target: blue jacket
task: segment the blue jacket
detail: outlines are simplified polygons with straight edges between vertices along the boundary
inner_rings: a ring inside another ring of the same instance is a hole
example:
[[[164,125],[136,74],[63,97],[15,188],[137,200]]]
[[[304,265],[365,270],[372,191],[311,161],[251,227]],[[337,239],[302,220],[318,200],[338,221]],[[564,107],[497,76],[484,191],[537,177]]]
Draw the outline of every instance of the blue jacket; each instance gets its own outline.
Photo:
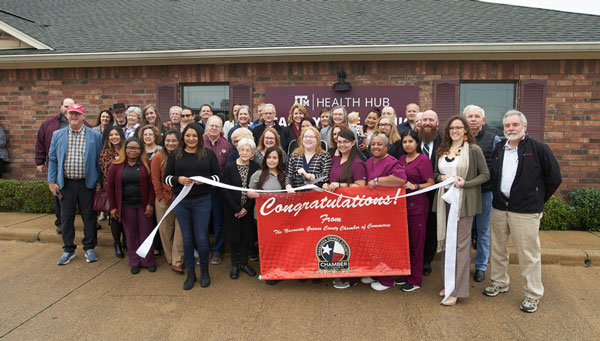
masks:
[[[66,158],[68,143],[68,127],[53,132],[49,153],[48,172],[48,183],[52,182],[58,184],[61,189],[64,187],[64,163]],[[101,135],[96,131],[86,126],[85,147],[85,184],[87,188],[91,189],[95,188],[95,184],[101,182],[101,174],[98,163],[99,158],[102,147],[101,140]]]

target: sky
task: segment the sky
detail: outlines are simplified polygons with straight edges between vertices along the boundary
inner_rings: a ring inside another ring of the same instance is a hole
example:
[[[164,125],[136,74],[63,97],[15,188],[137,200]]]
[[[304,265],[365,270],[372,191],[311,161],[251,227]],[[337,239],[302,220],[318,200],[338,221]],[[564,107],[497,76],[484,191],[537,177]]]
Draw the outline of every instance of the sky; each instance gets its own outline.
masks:
[[[596,15],[600,15],[600,0],[571,0],[567,1],[563,0],[480,0],[485,2],[498,3],[530,7],[551,9],[569,12],[593,14]]]

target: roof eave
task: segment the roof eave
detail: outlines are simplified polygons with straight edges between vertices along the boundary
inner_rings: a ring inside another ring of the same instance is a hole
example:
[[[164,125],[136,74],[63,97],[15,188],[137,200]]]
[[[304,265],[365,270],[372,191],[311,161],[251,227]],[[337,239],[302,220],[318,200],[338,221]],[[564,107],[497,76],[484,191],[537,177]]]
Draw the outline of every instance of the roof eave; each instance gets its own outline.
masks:
[[[0,55],[0,69],[56,68],[60,67],[93,66],[171,65],[184,64],[214,64],[295,61],[318,61],[339,60],[343,61],[364,60],[513,60],[536,59],[600,59],[600,42],[566,42],[558,43],[451,44],[403,45],[367,45],[333,46],[282,47],[179,50],[78,53],[60,53],[5,55]]]
[[[0,20],[0,30],[5,32],[10,35],[39,50],[54,50],[52,47],[38,40],[18,29],[10,25],[5,22]]]

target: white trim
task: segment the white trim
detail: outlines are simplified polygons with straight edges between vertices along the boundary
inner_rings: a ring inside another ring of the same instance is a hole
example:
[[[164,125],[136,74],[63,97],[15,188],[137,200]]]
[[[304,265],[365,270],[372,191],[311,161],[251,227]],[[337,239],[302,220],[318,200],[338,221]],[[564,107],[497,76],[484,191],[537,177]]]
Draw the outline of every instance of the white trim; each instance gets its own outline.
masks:
[[[1,20],[0,21],[0,29],[10,35],[39,50],[54,50],[53,48],[36,39],[17,29]]]
[[[37,63],[61,63],[61,66],[76,66],[80,64],[105,66],[114,65],[142,65],[223,63],[237,62],[268,62],[284,59],[289,61],[304,60],[320,60],[341,59],[348,60],[397,59],[408,60],[417,58],[422,59],[448,59],[448,57],[459,60],[482,59],[486,60],[499,59],[561,59],[600,58],[600,42],[519,43],[444,44],[394,45],[361,45],[247,48],[144,51],[109,52],[0,55],[0,68],[25,68]]]

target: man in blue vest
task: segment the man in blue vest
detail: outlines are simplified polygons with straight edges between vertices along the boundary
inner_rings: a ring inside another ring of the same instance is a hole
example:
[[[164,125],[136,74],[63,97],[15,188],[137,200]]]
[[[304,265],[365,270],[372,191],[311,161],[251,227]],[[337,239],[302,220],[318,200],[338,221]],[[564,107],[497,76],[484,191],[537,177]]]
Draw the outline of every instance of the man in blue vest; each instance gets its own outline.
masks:
[[[65,265],[75,258],[75,248],[74,239],[75,235],[74,224],[76,205],[79,205],[79,209],[84,222],[84,237],[82,242],[87,262],[95,262],[98,258],[94,251],[97,242],[96,214],[92,209],[92,205],[94,189],[99,189],[101,175],[98,164],[99,157],[102,146],[100,133],[84,125],[85,113],[84,107],[79,104],[72,104],[67,109],[68,126],[53,133],[49,151],[48,170],[49,191],[61,200],[61,224],[64,253],[58,261],[58,265]]]

